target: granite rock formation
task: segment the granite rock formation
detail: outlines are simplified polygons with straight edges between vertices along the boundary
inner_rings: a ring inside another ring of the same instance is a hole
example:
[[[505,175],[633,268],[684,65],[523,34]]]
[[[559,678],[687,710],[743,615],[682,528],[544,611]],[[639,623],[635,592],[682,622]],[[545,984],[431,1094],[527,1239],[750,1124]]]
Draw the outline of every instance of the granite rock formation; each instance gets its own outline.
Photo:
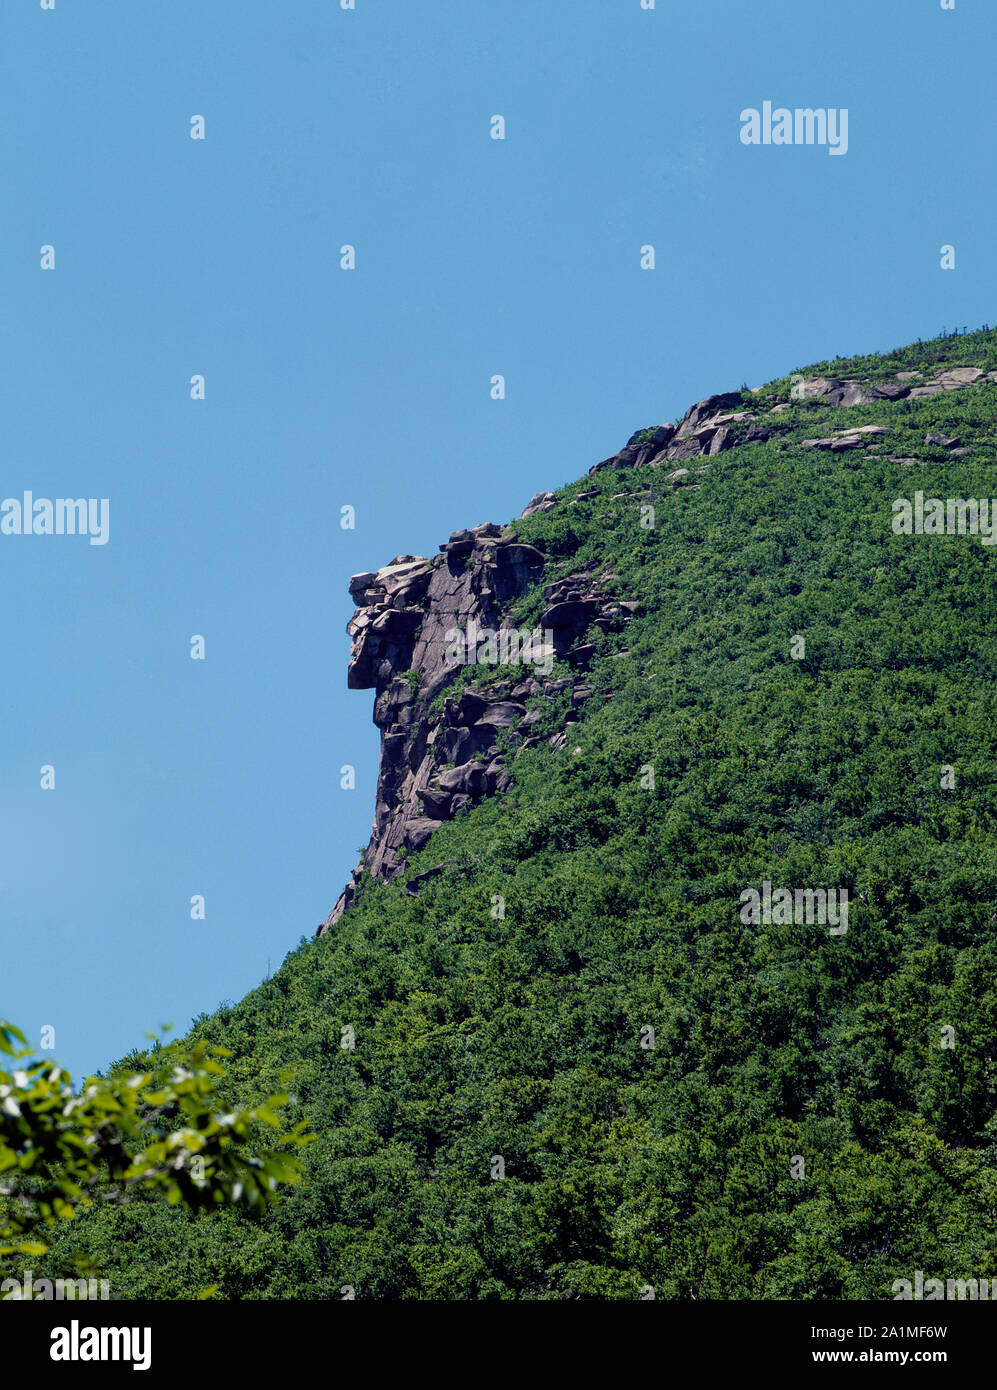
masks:
[[[578,641],[590,627],[621,631],[638,605],[615,600],[605,588],[606,577],[584,574],[548,581],[543,590],[547,604],[536,633],[521,650],[520,678],[438,700],[465,668],[452,658],[455,634],[514,634],[508,605],[544,578],[550,558],[491,522],[453,533],[436,558],[400,555],[383,568],[354,575],[349,586],[357,608],[346,629],[352,640],[348,680],[350,688],[375,690],[374,720],[382,735],[375,814],[370,844],[329,916],[316,930],[321,936],[352,903],[365,872],[375,879],[390,880],[403,870],[406,853],[421,850],[441,823],[481,796],[505,791],[510,784],[506,758],[541,741],[529,731],[540,715],[526,709],[525,700],[571,687],[570,723],[589,694],[584,675],[595,645]],[[578,673],[569,678],[546,680],[541,671],[554,656],[565,658]],[[406,885],[409,892],[436,870],[431,869]],[[499,732],[509,730],[506,749],[499,746]]]

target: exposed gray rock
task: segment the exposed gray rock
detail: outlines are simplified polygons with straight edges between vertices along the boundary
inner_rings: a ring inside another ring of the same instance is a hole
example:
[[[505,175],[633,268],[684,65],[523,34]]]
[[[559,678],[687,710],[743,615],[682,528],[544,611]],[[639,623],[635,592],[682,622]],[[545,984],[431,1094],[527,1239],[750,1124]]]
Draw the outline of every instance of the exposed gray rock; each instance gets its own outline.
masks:
[[[580,670],[587,670],[596,653],[596,645],[589,643],[574,648],[567,653],[567,659],[574,668]]]
[[[806,439],[800,441],[802,447],[810,449],[824,449],[836,452],[866,447],[871,437],[888,433],[884,427],[873,425],[866,425],[850,430],[840,431],[826,438]]]
[[[902,383],[873,383],[866,381],[846,381],[835,378],[820,377],[800,380],[793,387],[793,398],[797,401],[811,401],[830,407],[849,407],[886,400],[897,400],[907,396],[909,387]]]
[[[920,398],[960,389],[972,384],[984,376],[982,369],[971,367],[958,367],[944,370],[938,373],[925,385],[912,388],[910,392],[910,398]]]
[[[671,446],[666,453],[667,461],[675,461],[690,460],[698,457],[704,452],[702,441],[693,435]]]
[[[590,468],[588,473],[592,475],[606,468],[621,469],[642,466],[653,462],[662,452],[676,433],[676,427],[670,423],[647,430],[637,431],[620,451]]]
[[[501,701],[489,704],[484,712],[483,721],[495,729],[512,727],[525,712],[525,706],[511,701]]]
[[[480,795],[484,789],[485,768],[481,762],[470,760],[463,764],[441,772],[438,779],[442,790],[449,792],[465,792],[471,795]]]
[[[404,842],[415,852],[424,847],[437,827],[437,821],[429,818],[416,816],[408,818],[405,824]]]
[[[557,503],[557,499],[554,493],[548,491],[535,494],[521,514],[521,519],[536,513],[550,511]]]
[[[713,395],[697,403],[688,409],[679,424],[678,430],[679,434],[689,433],[709,418],[719,415],[742,403],[742,393],[738,391]]]
[[[426,818],[440,821],[444,820],[449,816],[450,810],[451,796],[444,791],[425,788],[418,790],[417,795],[421,799]]]

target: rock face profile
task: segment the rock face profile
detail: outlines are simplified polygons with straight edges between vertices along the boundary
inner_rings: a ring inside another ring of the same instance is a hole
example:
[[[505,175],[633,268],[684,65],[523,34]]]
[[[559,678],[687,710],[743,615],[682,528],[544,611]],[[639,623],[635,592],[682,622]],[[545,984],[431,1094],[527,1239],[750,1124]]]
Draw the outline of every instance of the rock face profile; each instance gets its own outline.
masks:
[[[422,850],[438,825],[477,798],[508,789],[507,751],[498,746],[499,731],[513,730],[507,741],[516,751],[541,741],[529,732],[534,721],[522,702],[529,697],[572,687],[572,711],[589,696],[583,673],[595,647],[577,641],[592,623],[607,630],[622,630],[637,605],[614,601],[593,574],[587,583],[575,577],[545,585],[547,604],[537,631],[520,634],[508,620],[508,606],[544,577],[549,557],[491,522],[454,532],[437,557],[398,556],[383,568],[354,575],[348,587],[357,607],[346,629],[352,640],[348,687],[375,690],[374,721],[382,734],[375,814],[370,844],[317,936],[329,929],[352,903],[364,873],[388,881],[403,869],[404,853]],[[476,664],[514,666],[519,678],[489,685],[487,692],[464,692],[456,700],[443,694],[476,658]],[[553,657],[565,657],[580,674],[569,680],[547,681]],[[538,510],[554,497],[543,493],[530,506]]]
[[[348,687],[375,690],[374,722],[381,731],[381,749],[372,837],[347,886],[316,934],[326,933],[356,898],[365,874],[386,882],[402,872],[407,855],[423,849],[438,826],[481,797],[505,792],[510,784],[508,760],[542,740],[532,730],[541,713],[524,702],[571,688],[569,724],[591,694],[584,674],[596,651],[594,642],[583,640],[590,629],[620,633],[640,606],[637,598],[613,596],[611,574],[585,570],[557,579],[549,555],[517,539],[515,528],[486,523],[454,532],[435,557],[399,555],[382,568],[353,575],[348,587],[357,607],[346,629],[352,640]],[[799,405],[814,413],[877,403],[884,406],[964,389],[997,376],[975,367],[954,367],[932,373],[900,372],[886,381],[796,376],[786,401],[756,406],[748,390],[711,395],[690,407],[680,421],[636,431],[618,453],[589,468],[589,476],[604,470],[656,469],[661,483],[696,491],[688,468],[663,466],[716,456],[746,444],[764,442],[788,427],[784,413]],[[798,441],[804,449],[837,453],[878,449],[885,425],[863,424]],[[546,605],[536,632],[517,633],[510,616],[510,605],[540,583]],[[486,664],[516,670],[515,678],[491,680],[454,698],[445,693],[470,666]],[[565,504],[551,490],[534,494],[520,519],[590,498],[595,492],[582,491]],[[930,432],[924,442],[954,457],[963,452],[956,437]],[[553,657],[566,659],[575,674],[566,679],[549,679]],[[410,893],[443,865],[420,874],[405,886]],[[564,728],[546,737],[553,747],[563,747],[567,736]],[[900,458],[891,461],[913,466],[917,460]]]

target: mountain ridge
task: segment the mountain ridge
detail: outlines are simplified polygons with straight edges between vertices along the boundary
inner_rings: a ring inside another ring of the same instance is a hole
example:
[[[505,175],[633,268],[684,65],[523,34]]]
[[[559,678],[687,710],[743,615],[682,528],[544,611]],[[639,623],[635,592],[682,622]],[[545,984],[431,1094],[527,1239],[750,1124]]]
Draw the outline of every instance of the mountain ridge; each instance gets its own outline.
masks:
[[[346,628],[351,640],[348,682],[351,689],[375,689],[374,723],[381,731],[375,814],[370,841],[333,909],[314,934],[323,936],[352,904],[365,875],[386,882],[403,872],[403,855],[424,849],[438,825],[481,796],[506,792],[510,784],[505,758],[538,739],[511,734],[512,748],[499,745],[496,735],[527,710],[517,701],[546,692],[532,675],[492,687],[492,699],[465,694],[434,711],[440,693],[457,680],[462,664],[446,662],[447,633],[470,624],[501,634],[509,630],[509,604],[545,575],[551,556],[517,539],[516,525],[487,522],[451,533],[435,558],[400,554],[379,569],[352,575],[348,590],[358,605]],[[965,365],[894,373],[891,377],[792,374],[788,384],[718,393],[692,404],[679,421],[636,430],[619,451],[588,469],[590,478],[605,470],[633,470],[713,458],[742,445],[769,441],[780,432],[780,415],[803,402],[815,417],[821,410],[927,399],[997,379],[997,370]],[[638,598],[612,599],[592,580],[564,579],[544,587],[550,605],[540,619],[537,651],[563,657],[579,673],[570,677],[571,708],[561,729],[547,738],[553,747],[563,746],[566,724],[591,693],[583,676],[596,648],[577,640],[591,624],[603,631],[622,631],[640,605]],[[801,447],[841,452],[869,447],[887,428],[868,424],[801,441]],[[561,506],[556,492],[535,493],[518,520]],[[672,484],[689,477],[689,469],[678,468],[664,476]],[[959,457],[958,439],[942,447]],[[551,694],[566,688],[565,679],[551,683]],[[527,647],[524,665],[536,664]],[[916,460],[891,458],[907,467]],[[570,501],[588,499],[584,491]]]

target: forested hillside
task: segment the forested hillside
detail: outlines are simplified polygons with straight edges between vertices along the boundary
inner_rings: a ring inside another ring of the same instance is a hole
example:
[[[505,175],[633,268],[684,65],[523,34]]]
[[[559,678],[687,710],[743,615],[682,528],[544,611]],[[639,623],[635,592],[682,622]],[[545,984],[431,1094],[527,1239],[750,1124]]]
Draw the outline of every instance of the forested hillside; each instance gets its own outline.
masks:
[[[552,584],[568,579],[627,604],[624,621],[591,626],[524,695],[522,668],[467,668],[435,704],[473,690],[523,706],[496,735],[505,775],[454,801],[396,856],[390,882],[364,870],[346,908],[316,940],[310,923],[274,923],[275,939],[301,940],[278,972],[238,1004],[193,1022],[192,1035],[228,1046],[231,1097],[248,1105],[278,1090],[288,1069],[294,1111],[319,1137],[304,1153],[306,1179],[263,1216],[227,1210],[196,1218],[154,1200],[96,1207],[69,1224],[43,1266],[61,1273],[86,1254],[122,1297],[187,1298],[214,1284],[223,1298],[556,1299],[890,1299],[896,1278],[997,1276],[997,809],[993,790],[997,754],[997,550],[978,534],[906,534],[894,528],[897,499],[987,499],[997,492],[997,332],[984,331],[812,369],[687,417],[685,431],[640,430],[613,461],[562,460],[570,482],[502,533],[542,554],[544,569],[517,597],[496,601],[507,625],[542,628]],[[847,931],[819,921],[745,921],[743,893],[763,886],[848,892]]]

